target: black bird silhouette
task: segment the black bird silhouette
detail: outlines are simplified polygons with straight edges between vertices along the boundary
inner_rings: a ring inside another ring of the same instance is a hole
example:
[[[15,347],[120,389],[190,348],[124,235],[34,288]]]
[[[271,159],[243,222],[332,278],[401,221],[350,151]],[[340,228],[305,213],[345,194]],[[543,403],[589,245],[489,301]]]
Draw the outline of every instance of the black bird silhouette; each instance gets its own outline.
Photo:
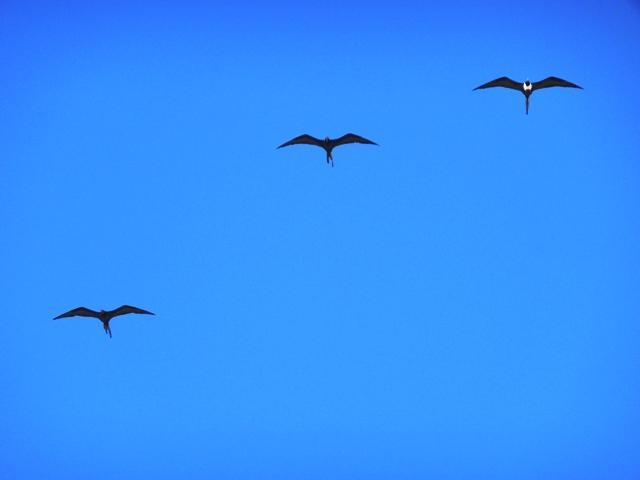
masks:
[[[123,305],[113,310],[109,311],[100,310],[99,312],[83,307],[79,307],[62,314],[54,318],[54,320],[63,318],[76,316],[93,317],[98,318],[103,323],[103,327],[105,331],[111,339],[112,335],[109,323],[114,317],[131,313],[140,314],[145,314],[154,315],[153,313],[136,307],[125,305]]]
[[[286,147],[290,145],[305,144],[318,146],[324,149],[327,155],[326,159],[333,167],[333,161],[332,150],[337,146],[352,143],[379,145],[378,144],[358,135],[352,133],[348,133],[334,140],[327,137],[323,140],[318,139],[308,134],[304,134],[296,137],[289,141],[284,143],[276,148]]]
[[[517,82],[507,77],[501,77],[499,78],[474,88],[473,90],[484,89],[494,87],[501,87],[508,88],[520,91],[525,95],[526,103],[526,114],[528,114],[529,104],[529,97],[534,91],[545,88],[554,87],[569,87],[583,89],[580,86],[557,77],[552,76],[543,80],[531,83],[528,79],[523,83]]]

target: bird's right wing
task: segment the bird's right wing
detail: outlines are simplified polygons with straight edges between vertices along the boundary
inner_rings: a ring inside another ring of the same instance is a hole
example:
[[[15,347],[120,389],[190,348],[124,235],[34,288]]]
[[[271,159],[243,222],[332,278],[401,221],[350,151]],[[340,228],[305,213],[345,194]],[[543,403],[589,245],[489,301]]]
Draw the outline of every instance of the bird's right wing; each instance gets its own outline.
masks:
[[[511,79],[507,77],[501,77],[496,79],[479,86],[472,90],[484,89],[494,87],[501,87],[513,89],[517,90],[522,91],[522,84]]]
[[[92,310],[84,307],[78,307],[60,315],[54,318],[54,320],[68,317],[79,316],[90,317],[94,317],[98,318],[98,312]]]
[[[135,307],[127,305],[123,305],[109,312],[112,317],[123,315],[131,313],[140,314],[144,314],[155,315],[151,312]]]
[[[332,141],[335,146],[337,146],[352,143],[369,144],[373,145],[377,145],[376,143],[361,136],[352,133],[348,133]]]
[[[288,141],[277,147],[280,148],[292,145],[299,144],[306,144],[318,146],[322,146],[324,142],[312,136],[307,134],[303,134],[292,139]]]
[[[534,90],[545,88],[554,87],[566,87],[582,89],[583,88],[578,85],[560,78],[551,76],[543,80],[536,82],[532,84]]]

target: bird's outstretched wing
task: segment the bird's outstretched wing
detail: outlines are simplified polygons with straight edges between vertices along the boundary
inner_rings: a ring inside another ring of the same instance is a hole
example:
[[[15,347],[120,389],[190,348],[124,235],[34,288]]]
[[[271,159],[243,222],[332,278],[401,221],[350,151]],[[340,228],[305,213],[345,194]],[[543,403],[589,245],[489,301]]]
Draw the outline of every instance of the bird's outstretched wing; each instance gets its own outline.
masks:
[[[567,87],[583,89],[578,85],[559,78],[551,76],[543,80],[536,82],[532,82],[532,90],[536,90],[544,88],[555,87]]]
[[[496,79],[479,86],[472,90],[484,89],[494,87],[500,87],[509,88],[517,90],[522,91],[522,83],[517,82],[507,77],[501,77]]]
[[[352,143],[370,144],[375,145],[379,145],[372,141],[358,135],[352,133],[348,133],[332,141],[333,145],[336,146]]]
[[[292,139],[288,141],[277,147],[280,148],[292,145],[299,144],[306,144],[320,146],[324,145],[322,141],[312,136],[307,134],[303,134]]]
[[[109,312],[112,317],[133,313],[138,314],[146,314],[155,315],[151,312],[135,307],[127,305],[123,305]]]
[[[68,317],[79,316],[90,317],[94,317],[98,318],[98,312],[92,310],[84,307],[78,307],[60,315],[54,318],[54,320]]]

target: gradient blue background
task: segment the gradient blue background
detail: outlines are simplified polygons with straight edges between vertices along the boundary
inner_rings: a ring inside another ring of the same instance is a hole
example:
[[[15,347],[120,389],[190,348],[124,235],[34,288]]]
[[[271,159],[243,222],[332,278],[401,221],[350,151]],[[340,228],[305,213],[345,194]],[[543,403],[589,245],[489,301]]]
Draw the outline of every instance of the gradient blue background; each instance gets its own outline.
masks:
[[[592,479],[637,480],[640,476],[640,95],[640,2],[424,2],[400,0],[383,5],[368,2],[260,3],[1,2],[0,9],[0,294],[2,311],[0,345],[0,478],[5,479]],[[585,90],[551,89],[533,94],[529,117],[521,94],[503,89],[472,92],[473,87],[502,75],[535,81],[553,74],[582,85]],[[335,168],[327,167],[322,150],[302,145],[276,151],[275,146],[300,133],[336,137],[351,130],[374,140],[381,146],[345,146],[335,150]],[[155,311],[157,317],[131,316],[113,320],[111,341],[96,320],[79,318],[53,322],[51,317],[77,306],[111,309],[125,303]]]

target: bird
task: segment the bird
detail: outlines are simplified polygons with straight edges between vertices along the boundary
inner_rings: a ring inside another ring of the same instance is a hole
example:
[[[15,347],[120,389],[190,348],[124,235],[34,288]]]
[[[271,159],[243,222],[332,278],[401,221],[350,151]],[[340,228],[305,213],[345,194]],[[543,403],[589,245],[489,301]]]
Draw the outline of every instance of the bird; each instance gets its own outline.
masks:
[[[112,338],[112,335],[109,323],[114,317],[131,313],[156,315],[152,312],[128,305],[123,305],[113,310],[107,311],[103,310],[95,311],[84,307],[80,307],[73,309],[54,318],[54,320],[75,316],[92,317],[98,318],[103,323],[103,327],[106,333]]]
[[[325,137],[324,141],[307,134],[300,135],[288,141],[277,147],[278,148],[299,144],[305,144],[318,146],[324,149],[327,155],[326,159],[327,163],[333,165],[332,149],[338,146],[351,143],[378,145],[377,143],[355,134],[351,133],[348,133],[336,139]]]
[[[529,106],[529,97],[534,91],[545,88],[554,87],[566,87],[582,89],[579,85],[575,84],[554,76],[550,76],[543,80],[533,83],[528,80],[522,83],[517,82],[507,77],[501,77],[479,86],[473,89],[474,90],[484,89],[494,87],[504,87],[520,91],[525,95],[526,103],[526,114],[528,114]]]

